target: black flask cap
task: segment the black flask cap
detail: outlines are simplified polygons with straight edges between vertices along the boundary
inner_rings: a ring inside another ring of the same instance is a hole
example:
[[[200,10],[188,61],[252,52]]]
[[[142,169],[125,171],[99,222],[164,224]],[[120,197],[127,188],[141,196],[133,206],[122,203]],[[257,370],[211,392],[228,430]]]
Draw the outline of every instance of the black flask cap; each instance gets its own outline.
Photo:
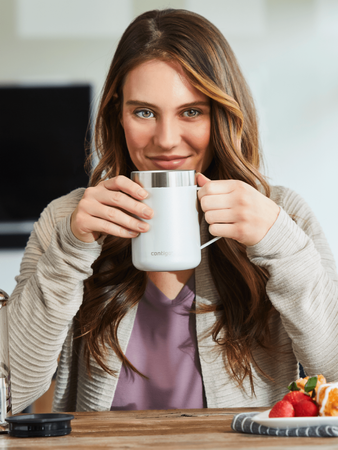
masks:
[[[13,437],[42,437],[61,436],[69,434],[71,431],[71,425],[70,423],[74,416],[69,414],[59,414],[50,413],[46,414],[25,414],[8,417],[5,419],[9,424],[9,435]]]

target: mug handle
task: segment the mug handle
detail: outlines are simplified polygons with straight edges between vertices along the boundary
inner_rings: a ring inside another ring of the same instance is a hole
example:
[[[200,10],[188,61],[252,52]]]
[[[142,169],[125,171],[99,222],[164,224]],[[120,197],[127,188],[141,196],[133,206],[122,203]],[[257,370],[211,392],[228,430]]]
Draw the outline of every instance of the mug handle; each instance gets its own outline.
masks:
[[[220,237],[216,237],[207,242],[200,247],[200,251],[201,250],[215,242],[221,238],[221,235]],[[201,187],[197,187],[197,191],[201,189]]]
[[[221,238],[222,237],[216,237],[211,240],[207,242],[200,247],[201,251],[203,249],[207,246],[215,242]]]

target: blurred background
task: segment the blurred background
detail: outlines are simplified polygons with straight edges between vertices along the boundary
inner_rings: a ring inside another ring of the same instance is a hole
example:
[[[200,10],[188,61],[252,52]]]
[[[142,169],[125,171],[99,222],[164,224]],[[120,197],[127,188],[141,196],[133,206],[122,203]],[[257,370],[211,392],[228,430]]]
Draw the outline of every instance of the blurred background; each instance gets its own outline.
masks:
[[[231,45],[252,90],[258,111],[262,145],[265,155],[265,172],[271,183],[288,186],[302,195],[317,215],[337,261],[338,257],[337,208],[338,178],[336,171],[338,158],[338,0],[107,0],[0,0],[0,146],[1,150],[0,237],[0,287],[10,294],[13,290],[25,244],[34,222],[49,201],[79,186],[85,186],[87,177],[82,168],[85,156],[84,144],[89,118],[94,116],[98,97],[119,38],[132,19],[146,10],[169,7],[188,9],[204,15],[221,30]]]

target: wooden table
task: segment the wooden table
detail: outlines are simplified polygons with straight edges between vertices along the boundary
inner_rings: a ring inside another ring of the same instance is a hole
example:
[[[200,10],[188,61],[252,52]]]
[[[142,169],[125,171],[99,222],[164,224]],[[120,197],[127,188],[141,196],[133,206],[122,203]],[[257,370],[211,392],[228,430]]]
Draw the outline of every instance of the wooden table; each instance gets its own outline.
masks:
[[[72,432],[68,436],[44,438],[13,438],[7,435],[0,435],[0,449],[62,449],[86,449],[91,450],[104,449],[133,449],[193,450],[255,449],[264,449],[285,450],[285,448],[296,449],[312,449],[329,450],[338,449],[338,438],[311,438],[277,437],[250,435],[233,432],[230,427],[233,415],[239,412],[245,412],[244,408],[232,409],[171,410],[161,411],[137,411],[73,413],[75,418],[72,422]],[[257,408],[258,411],[265,409]]]

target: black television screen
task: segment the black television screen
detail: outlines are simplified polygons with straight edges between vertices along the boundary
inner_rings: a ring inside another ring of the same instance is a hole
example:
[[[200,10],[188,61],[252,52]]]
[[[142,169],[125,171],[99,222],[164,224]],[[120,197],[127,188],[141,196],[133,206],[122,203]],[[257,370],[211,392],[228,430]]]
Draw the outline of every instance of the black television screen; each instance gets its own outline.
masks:
[[[4,86],[0,88],[0,138],[2,169],[0,179],[1,192],[0,199],[0,229],[6,230],[6,225],[37,220],[44,207],[52,200],[65,194],[78,187],[85,187],[88,183],[88,176],[84,169],[86,155],[84,142],[90,140],[88,129],[90,115],[91,89],[89,85],[65,85],[61,86],[39,87],[34,86],[12,87]],[[0,243],[2,247],[16,246],[5,242],[3,236]]]

